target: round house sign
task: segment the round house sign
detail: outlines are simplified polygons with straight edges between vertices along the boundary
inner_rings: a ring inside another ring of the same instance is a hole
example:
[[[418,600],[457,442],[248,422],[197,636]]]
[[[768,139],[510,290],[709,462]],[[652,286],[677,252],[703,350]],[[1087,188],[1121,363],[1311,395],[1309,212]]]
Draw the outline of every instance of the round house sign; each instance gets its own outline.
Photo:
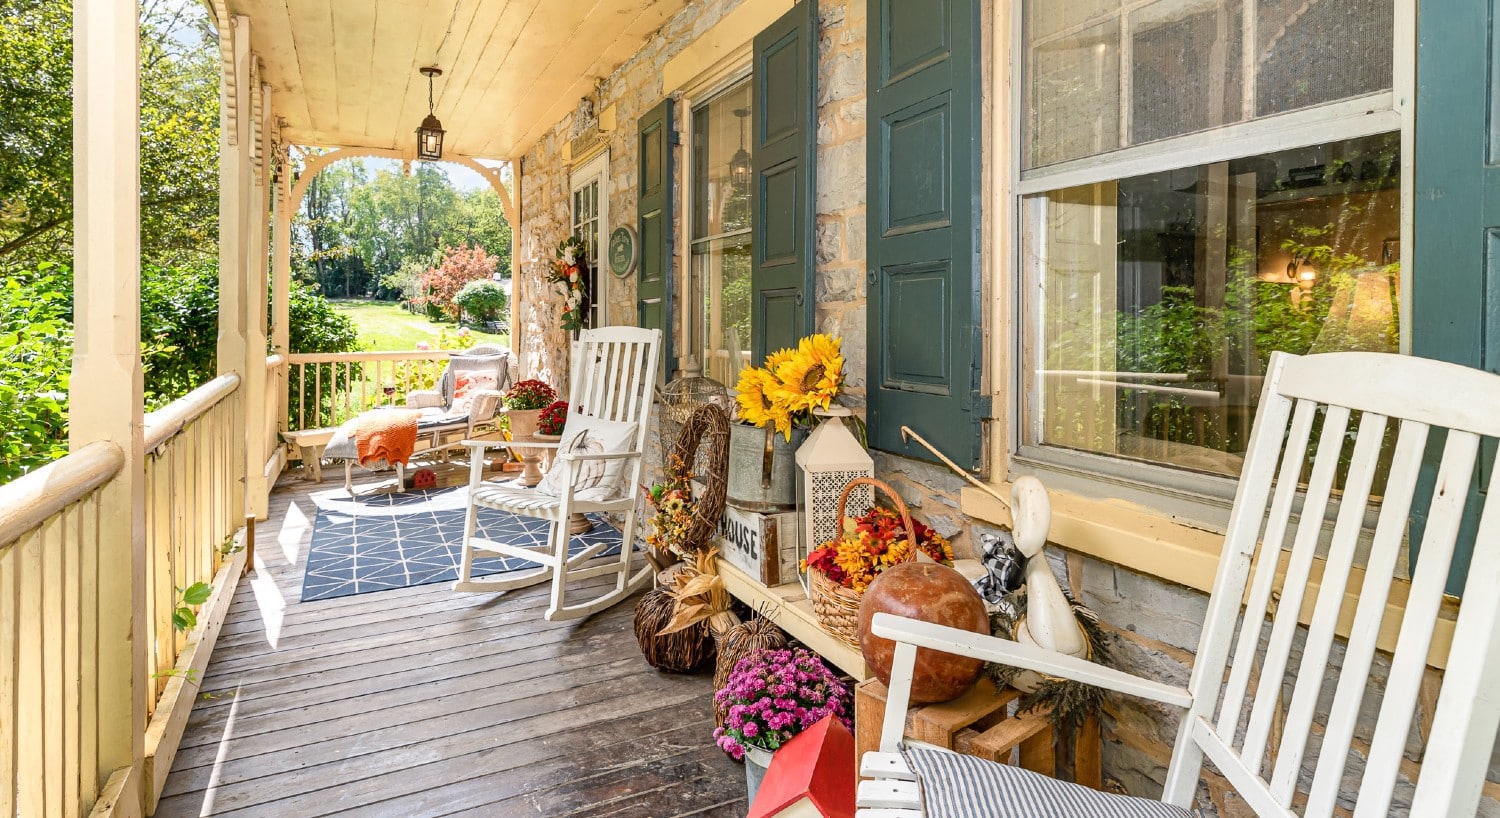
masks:
[[[634,272],[639,261],[639,247],[635,230],[630,225],[620,225],[611,232],[608,244],[608,264],[612,273],[618,277],[625,277]]]

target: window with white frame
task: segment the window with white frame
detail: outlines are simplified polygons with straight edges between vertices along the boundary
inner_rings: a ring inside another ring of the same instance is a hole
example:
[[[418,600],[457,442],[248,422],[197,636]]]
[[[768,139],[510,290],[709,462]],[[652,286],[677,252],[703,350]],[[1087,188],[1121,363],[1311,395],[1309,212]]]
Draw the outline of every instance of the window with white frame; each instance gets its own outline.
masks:
[[[1021,240],[1023,377],[1020,456],[1148,481],[1167,474],[1142,465],[1237,477],[1268,358],[1274,352],[1399,349],[1401,203],[1400,119],[1391,94],[1398,38],[1390,0],[1023,0],[1018,116],[1021,154],[1017,163]]]
[[[706,376],[730,386],[737,382],[740,370],[747,365],[751,347],[751,230],[750,185],[753,173],[750,141],[751,85],[745,78],[691,108],[690,287],[694,313],[689,320],[689,349],[698,354]]]
[[[571,234],[581,239],[585,247],[587,263],[586,290],[589,299],[584,326],[595,328],[608,325],[607,276],[601,269],[600,248],[606,238],[604,233],[607,222],[607,154],[602,154],[570,173],[571,201]]]

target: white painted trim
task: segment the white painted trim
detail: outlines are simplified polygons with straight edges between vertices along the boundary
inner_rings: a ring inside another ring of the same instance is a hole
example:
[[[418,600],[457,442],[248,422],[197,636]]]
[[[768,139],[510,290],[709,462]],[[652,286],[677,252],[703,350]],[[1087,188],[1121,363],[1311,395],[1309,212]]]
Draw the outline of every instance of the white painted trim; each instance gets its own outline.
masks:
[[[1384,92],[1331,104],[1138,145],[1103,154],[1023,172],[1013,191],[1022,196],[1051,190],[1110,181],[1174,169],[1190,167],[1399,130],[1403,124],[1401,114],[1391,108],[1392,92]]]
[[[1401,250],[1399,260],[1403,275],[1399,276],[1399,303],[1405,307],[1398,310],[1399,328],[1399,349],[1402,354],[1410,354],[1412,343],[1412,262],[1414,242],[1415,173],[1416,75],[1417,26],[1415,2],[1397,2],[1394,21],[1394,60],[1393,105],[1401,118],[1400,152],[1401,156],[1400,225]]]
[[[595,277],[599,285],[599,292],[591,294],[594,303],[599,305],[604,326],[612,324],[609,299],[612,275],[608,269],[608,241],[611,228],[609,220],[609,150],[606,144],[603,150],[570,171],[568,204],[569,216],[569,234],[577,225],[577,215],[573,208],[576,192],[594,182],[598,182],[598,198],[596,202],[598,231],[597,242],[598,268]]]

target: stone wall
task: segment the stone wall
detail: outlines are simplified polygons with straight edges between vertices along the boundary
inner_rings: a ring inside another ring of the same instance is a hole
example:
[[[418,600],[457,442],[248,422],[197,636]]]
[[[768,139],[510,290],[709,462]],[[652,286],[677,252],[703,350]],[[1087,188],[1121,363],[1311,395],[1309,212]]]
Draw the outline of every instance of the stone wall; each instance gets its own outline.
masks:
[[[866,394],[865,192],[866,3],[859,0],[820,0],[819,33],[816,223],[816,328],[842,337],[847,360],[848,403],[863,407]],[[1116,662],[1122,668],[1169,683],[1186,684],[1206,608],[1205,594],[1088,558],[1074,564],[1082,571],[1069,579],[1105,623]],[[561,156],[572,122],[567,118],[552,128],[524,158],[521,190],[523,225],[518,242],[517,267],[523,293],[518,313],[522,373],[563,384],[566,378],[566,334],[556,327],[562,299],[541,283],[552,248],[568,229],[568,165]],[[604,81],[601,106],[615,105],[618,128],[610,135],[609,226],[636,221],[636,119],[662,99],[662,66],[739,4],[740,0],[697,0],[668,22],[641,51]],[[1135,701],[1113,699],[1104,720],[1104,769],[1109,787],[1136,795],[1159,796],[1178,716]],[[941,467],[877,452],[877,475],[893,485],[919,518],[953,540],[961,556],[971,555],[974,536],[993,528],[960,512],[959,494],[965,482]],[[1210,771],[1204,775],[1199,804],[1206,816],[1238,817],[1251,814],[1222,778]],[[634,280],[611,280],[609,315],[612,323],[634,323]],[[1063,551],[1051,548],[1055,574],[1068,577]],[[1480,815],[1500,818],[1500,803],[1487,797]],[[1404,773],[1415,774],[1417,754],[1406,759]],[[1373,716],[1360,726],[1367,736]],[[659,453],[648,460],[660,464]]]

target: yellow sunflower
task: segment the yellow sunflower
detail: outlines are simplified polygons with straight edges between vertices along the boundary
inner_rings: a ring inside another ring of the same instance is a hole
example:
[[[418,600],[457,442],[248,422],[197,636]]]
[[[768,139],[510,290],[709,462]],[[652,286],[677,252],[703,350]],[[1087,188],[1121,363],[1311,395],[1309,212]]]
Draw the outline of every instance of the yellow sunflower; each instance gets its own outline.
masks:
[[[747,367],[741,372],[737,387],[737,401],[740,407],[740,419],[762,428],[768,423],[774,424],[776,430],[789,437],[791,428],[790,416],[785,408],[772,399],[771,390],[775,384],[775,378],[766,370],[754,367]]]
[[[840,348],[840,340],[824,334],[816,334],[802,339],[795,354],[775,368],[775,382],[772,388],[771,401],[785,405],[787,413],[794,414],[816,408],[827,409],[842,386],[844,360]]]
[[[775,373],[781,365],[789,361],[797,354],[797,350],[786,348],[768,354],[762,368],[769,373]]]

